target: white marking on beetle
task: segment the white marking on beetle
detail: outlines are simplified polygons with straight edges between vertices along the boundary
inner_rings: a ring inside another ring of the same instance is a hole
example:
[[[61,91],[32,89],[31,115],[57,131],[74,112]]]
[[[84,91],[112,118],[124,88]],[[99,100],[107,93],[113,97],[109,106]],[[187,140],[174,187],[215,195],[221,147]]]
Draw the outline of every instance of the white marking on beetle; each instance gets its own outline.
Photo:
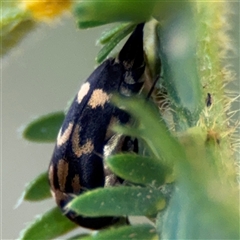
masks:
[[[73,124],[71,121],[68,126],[65,130],[63,134],[62,131],[62,127],[59,131],[57,138],[57,146],[59,147],[61,146],[68,141],[70,135],[72,131],[73,125]]]
[[[90,88],[90,84],[91,83],[87,82],[83,84],[79,91],[77,95],[77,102],[80,103],[81,103],[82,99],[87,95]]]

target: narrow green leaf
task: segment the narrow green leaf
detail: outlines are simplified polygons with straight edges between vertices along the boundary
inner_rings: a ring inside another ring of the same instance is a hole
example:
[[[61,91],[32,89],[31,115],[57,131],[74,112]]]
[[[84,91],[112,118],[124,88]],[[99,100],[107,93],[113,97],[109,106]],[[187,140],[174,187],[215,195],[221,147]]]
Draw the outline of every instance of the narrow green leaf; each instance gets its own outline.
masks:
[[[105,0],[101,1],[97,0],[89,1],[86,0],[84,1],[77,2],[73,5],[73,9],[79,28],[84,28],[93,27],[108,23],[120,21],[126,21],[131,22],[129,21],[140,22],[147,21],[150,17],[157,1],[156,0],[152,1],[138,1],[140,0],[124,1],[120,0],[116,1],[111,1]]]
[[[128,240],[126,239],[133,240],[137,240],[141,239],[148,240],[157,240],[158,238],[156,233],[156,229],[153,226],[149,225],[143,224],[141,225],[125,226],[117,228],[113,228],[99,232],[95,233],[88,237],[81,239],[84,240],[115,240]]]
[[[108,30],[104,31],[100,37],[97,41],[97,44],[105,44],[110,41],[112,37],[119,32],[120,32],[133,23],[122,23],[120,24],[119,24]]]
[[[36,220],[28,225],[27,228],[22,231],[19,238],[20,240],[39,239],[52,239],[67,233],[77,227],[78,227],[75,223],[71,222],[68,218],[63,215],[59,209],[59,208],[55,207],[42,215],[36,218]]]
[[[130,181],[134,183],[145,184],[160,186],[165,183],[174,180],[171,176],[172,171],[169,167],[165,166],[158,160],[154,158],[147,157],[143,157],[135,154],[121,154],[112,156],[106,159],[106,163],[115,174],[120,177],[126,180]]]
[[[54,112],[56,113],[51,113],[40,117],[27,125],[23,132],[23,137],[26,139],[30,141],[37,142],[54,142],[56,139],[57,135],[65,116],[63,112]]]
[[[131,32],[132,32],[136,25],[137,24],[129,24],[124,28],[120,30],[122,31],[119,31],[113,36],[109,42],[105,44],[99,52],[96,58],[96,61],[99,63],[101,63],[108,55],[117,44],[125,37]]]
[[[145,215],[150,216],[156,214],[160,210],[162,210],[165,206],[165,200],[163,199],[163,195],[160,190],[148,188],[132,187],[126,187],[121,186],[117,187],[101,188],[89,191],[73,199],[67,206],[67,207],[77,212],[78,214],[88,216],[118,216],[135,215],[133,216]]]
[[[23,195],[23,200],[30,201],[40,201],[51,197],[50,189],[48,181],[48,174],[49,173],[45,172],[41,174],[36,178],[26,185]]]

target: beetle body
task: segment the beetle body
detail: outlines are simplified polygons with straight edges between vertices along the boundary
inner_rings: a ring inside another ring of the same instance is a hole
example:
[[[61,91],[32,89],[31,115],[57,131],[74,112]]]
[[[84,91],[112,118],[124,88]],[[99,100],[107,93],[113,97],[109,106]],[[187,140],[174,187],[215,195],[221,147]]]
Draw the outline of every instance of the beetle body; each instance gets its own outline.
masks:
[[[81,226],[94,229],[99,229],[114,223],[118,219],[111,217],[98,217],[94,218],[78,216],[72,211],[65,212],[64,208],[74,195],[78,195],[87,190],[114,184],[113,181],[106,180],[107,171],[104,167],[103,161],[104,147],[110,144],[115,135],[111,130],[111,126],[116,123],[127,124],[130,120],[130,116],[125,112],[110,103],[112,94],[117,93],[127,96],[138,93],[143,84],[142,77],[145,67],[143,49],[143,24],[139,24],[122,49],[116,59],[111,58],[102,63],[90,76],[82,86],[73,101],[66,116],[58,135],[57,140],[49,168],[49,180],[52,194],[58,205],[65,213],[67,217]],[[129,138],[120,136],[117,141],[122,146],[118,147],[120,151],[124,149]]]

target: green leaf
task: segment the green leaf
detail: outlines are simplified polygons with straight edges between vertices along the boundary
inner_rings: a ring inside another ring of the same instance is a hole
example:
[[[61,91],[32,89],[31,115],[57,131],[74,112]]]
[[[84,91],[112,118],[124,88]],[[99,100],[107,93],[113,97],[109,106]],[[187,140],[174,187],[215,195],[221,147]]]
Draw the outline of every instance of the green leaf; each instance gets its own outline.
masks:
[[[129,24],[127,25],[112,36],[111,40],[109,40],[109,42],[105,44],[99,52],[96,58],[96,61],[99,63],[101,63],[108,55],[117,44],[125,37],[131,32],[132,32],[136,25],[137,24]]]
[[[198,60],[196,57],[197,50],[199,43],[196,38],[196,28],[195,21],[193,21],[192,10],[190,4],[185,4],[181,12],[175,14],[175,16],[169,20],[169,24],[158,28],[158,35],[161,40],[159,44],[160,54],[164,75],[165,83],[168,94],[172,99],[170,107],[174,109],[173,113],[175,117],[175,126],[178,131],[184,131],[188,128],[196,125],[196,124],[199,119],[199,115],[203,108],[203,103],[201,98],[202,94],[202,87],[198,70]]]
[[[67,233],[77,227],[79,227],[74,223],[72,222],[66,217],[62,214],[59,208],[55,207],[37,218],[36,220],[28,225],[27,228],[22,231],[19,238],[20,240],[39,239],[52,239]]]
[[[30,141],[37,142],[55,142],[58,132],[61,126],[65,116],[63,112],[57,112],[49,114],[40,117],[27,125],[23,132],[23,137],[28,140]]]
[[[29,183],[27,185],[24,191],[23,196],[23,200],[30,201],[40,201],[51,197],[50,188],[48,181],[48,174],[49,173],[45,172],[41,174],[36,178]]]
[[[111,40],[113,36],[119,32],[120,32],[133,23],[121,23],[116,26],[115,26],[110,29],[103,32],[99,39],[98,39],[96,44],[98,45],[99,44],[103,44],[103,45],[107,43]]]
[[[130,181],[134,183],[145,184],[160,186],[167,182],[172,182],[173,178],[171,175],[172,172],[170,168],[165,166],[158,160],[154,158],[147,157],[143,157],[135,154],[119,154],[117,155],[111,156],[105,160],[107,164],[114,173],[118,176],[126,180]]]
[[[193,179],[190,179],[188,183],[182,181],[177,183],[177,189],[172,193],[172,197],[164,215],[159,214],[157,222],[157,227],[161,233],[161,238],[164,239],[239,239],[239,194],[232,194],[231,187],[208,178],[204,173],[203,175],[209,183],[206,190],[206,186],[200,182],[192,184],[189,182]]]
[[[138,22],[142,22],[147,21],[150,17],[154,8],[155,4],[158,0],[150,1],[141,1],[137,0],[127,1],[123,1],[119,0],[115,1],[101,0],[103,1],[96,0],[90,1],[84,0],[86,1],[76,2],[73,7],[74,12],[79,28],[86,28],[93,27],[113,22],[121,21],[125,21],[132,22],[130,21]]]
[[[101,188],[89,191],[73,199],[66,207],[75,211],[79,214],[91,217],[92,216],[119,216],[132,215],[136,216],[143,215],[153,215],[165,207],[165,200],[163,199],[163,195],[160,190],[148,188],[132,187],[125,187],[121,186],[117,187]]]
[[[172,197],[164,214],[160,213],[157,219],[157,225],[163,239],[239,239],[239,187],[236,183],[237,178],[236,173],[234,178],[228,176],[229,169],[227,165],[222,166],[221,158],[222,150],[217,144],[217,148],[212,143],[206,142],[206,136],[200,127],[196,127],[191,129],[180,138],[183,143],[186,150],[187,158],[180,162],[177,161],[175,166],[176,170],[179,174],[175,189],[172,193]],[[233,173],[236,171],[233,168]]]
[[[143,225],[125,226],[117,228],[113,228],[95,233],[90,236],[83,239],[82,240],[108,240],[112,239],[121,240],[128,240],[126,239],[133,240],[137,240],[141,239],[148,240],[158,240],[155,228],[150,225],[142,224]]]

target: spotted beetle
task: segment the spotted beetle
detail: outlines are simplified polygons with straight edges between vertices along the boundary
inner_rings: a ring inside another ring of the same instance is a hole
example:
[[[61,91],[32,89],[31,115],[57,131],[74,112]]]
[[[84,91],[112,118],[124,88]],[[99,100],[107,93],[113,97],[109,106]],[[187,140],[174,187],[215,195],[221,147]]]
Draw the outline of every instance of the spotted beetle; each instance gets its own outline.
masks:
[[[110,217],[86,217],[80,216],[72,211],[66,211],[64,208],[74,195],[79,195],[85,191],[104,186],[114,185],[122,180],[112,174],[104,165],[102,156],[113,152],[130,150],[137,151],[137,145],[136,140],[132,141],[129,137],[117,135],[111,130],[112,125],[116,123],[126,124],[130,122],[130,117],[126,112],[110,103],[112,94],[117,93],[126,96],[130,96],[139,92],[143,85],[143,75],[145,68],[143,45],[143,31],[144,23],[140,23],[136,28],[127,41],[116,58],[110,58],[97,67],[82,86],[73,101],[66,116],[58,135],[55,147],[49,167],[49,181],[52,194],[57,204],[68,218],[83,227],[94,229],[101,229],[116,222],[118,218]]]

